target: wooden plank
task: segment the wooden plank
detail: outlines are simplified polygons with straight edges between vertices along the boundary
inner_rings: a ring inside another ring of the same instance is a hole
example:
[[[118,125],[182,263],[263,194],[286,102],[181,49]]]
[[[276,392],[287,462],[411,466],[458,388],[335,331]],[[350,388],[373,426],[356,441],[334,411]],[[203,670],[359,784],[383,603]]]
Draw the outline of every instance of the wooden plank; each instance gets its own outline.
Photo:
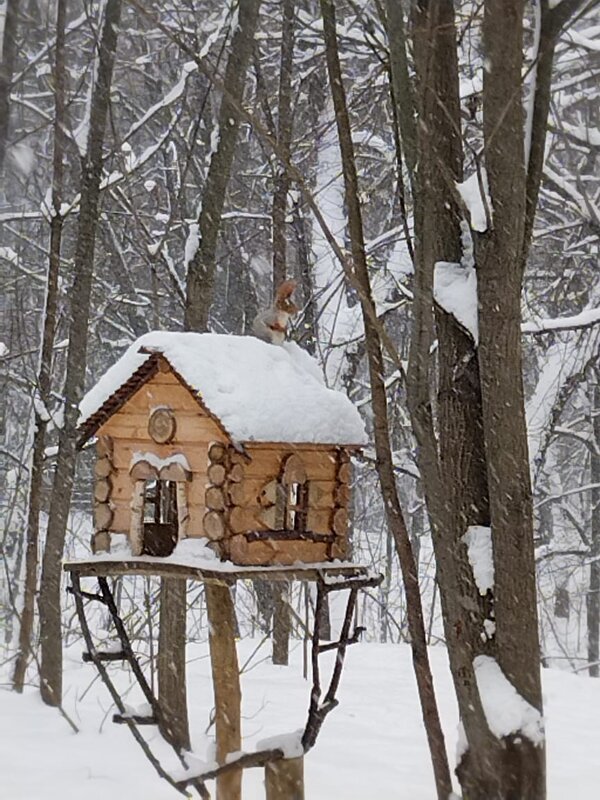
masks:
[[[229,517],[229,527],[233,533],[241,533],[245,531],[260,529],[267,527],[260,517],[265,510],[260,507],[235,507],[231,509]]]
[[[265,509],[259,506],[248,506],[246,507],[235,507],[231,509],[229,517],[229,525],[233,533],[241,533],[254,530],[262,530],[281,527],[280,521],[276,520],[276,513],[270,519],[264,512],[275,511],[275,507]],[[332,533],[331,521],[332,509],[328,507],[323,509],[309,509],[307,520],[307,529],[319,533]]]
[[[170,444],[177,444],[181,446],[185,444],[207,443],[214,440],[219,434],[217,426],[210,418],[196,414],[187,413],[186,415],[175,413],[176,429]],[[125,413],[121,411],[116,414],[102,426],[103,433],[109,433],[115,439],[137,439],[154,443],[148,431],[149,414],[139,413]]]
[[[203,414],[203,411],[187,388],[177,381],[167,384],[157,381],[157,375],[134,393],[124,404],[118,413],[133,411],[149,410],[158,406],[167,406],[175,411],[188,410]]]
[[[63,565],[63,569],[68,572],[75,572],[83,577],[133,575],[154,575],[160,577],[171,577],[223,584],[231,584],[238,580],[258,579],[292,581],[290,580],[315,581],[327,576],[366,577],[369,572],[369,567],[355,564],[335,565],[319,564],[317,568],[296,565],[290,566],[281,565],[274,567],[256,567],[240,565],[237,569],[224,571],[200,569],[159,559],[139,561],[133,558],[129,560],[96,560],[68,562]]]
[[[274,479],[266,482],[260,478],[246,478],[243,482],[230,485],[227,490],[233,505],[244,506],[266,506],[274,504],[278,481]],[[336,485],[333,480],[318,480],[309,482],[309,503],[312,508],[332,508],[334,504],[334,494]]]
[[[263,566],[272,565],[292,565],[299,562],[305,564],[324,562],[328,560],[329,544],[300,541],[290,541],[264,540],[248,542],[242,534],[230,537],[230,557],[234,564]]]
[[[129,471],[134,453],[152,452],[161,459],[177,454],[184,454],[192,471],[206,475],[207,459],[206,447],[199,443],[192,443],[188,445],[174,443],[161,445],[138,439],[124,438],[114,442],[114,466],[119,470]]]
[[[266,481],[280,476],[283,460],[293,452],[293,448],[277,450],[255,446],[248,446],[248,452],[252,459],[245,465],[245,477],[252,479],[262,478]],[[301,459],[305,469],[308,480],[335,480],[337,469],[337,451],[311,451],[307,450],[302,452]]]
[[[117,470],[112,476],[112,483],[113,485],[111,499],[117,502],[124,502],[128,503],[131,499],[134,482],[129,474],[127,470]]]

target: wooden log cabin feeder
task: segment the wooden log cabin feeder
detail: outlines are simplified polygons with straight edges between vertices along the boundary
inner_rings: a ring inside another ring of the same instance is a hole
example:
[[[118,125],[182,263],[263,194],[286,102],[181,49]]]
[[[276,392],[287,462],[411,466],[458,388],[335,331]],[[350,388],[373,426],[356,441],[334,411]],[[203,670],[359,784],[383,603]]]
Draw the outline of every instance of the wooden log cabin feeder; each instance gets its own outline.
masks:
[[[115,534],[127,534],[131,557],[169,558],[182,539],[202,540],[220,560],[242,566],[265,567],[325,564],[348,557],[348,511],[351,498],[351,455],[366,442],[364,428],[358,412],[344,394],[326,388],[315,360],[295,344],[272,345],[251,337],[210,334],[154,332],[137,339],[82,400],[79,447],[96,437],[93,552],[110,552]]]

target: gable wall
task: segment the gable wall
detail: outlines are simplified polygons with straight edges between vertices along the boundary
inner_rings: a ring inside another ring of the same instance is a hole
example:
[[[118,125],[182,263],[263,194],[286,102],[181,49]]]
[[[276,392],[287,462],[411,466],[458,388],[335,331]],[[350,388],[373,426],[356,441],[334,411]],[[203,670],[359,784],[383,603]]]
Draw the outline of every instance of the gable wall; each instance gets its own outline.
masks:
[[[180,453],[184,454],[192,471],[192,481],[187,484],[190,519],[188,530],[190,536],[203,535],[202,523],[205,511],[204,498],[207,464],[207,452],[210,442],[227,440],[214,420],[207,415],[173,373],[169,372],[159,372],[138,390],[97,432],[98,436],[110,436],[113,442],[113,466],[111,500],[113,519],[109,530],[128,534],[130,525],[130,507],[134,483],[129,474],[133,455],[137,452],[150,452],[161,458]],[[155,444],[148,432],[148,420],[153,410],[161,406],[169,406],[175,415],[177,427],[173,441],[167,445]]]

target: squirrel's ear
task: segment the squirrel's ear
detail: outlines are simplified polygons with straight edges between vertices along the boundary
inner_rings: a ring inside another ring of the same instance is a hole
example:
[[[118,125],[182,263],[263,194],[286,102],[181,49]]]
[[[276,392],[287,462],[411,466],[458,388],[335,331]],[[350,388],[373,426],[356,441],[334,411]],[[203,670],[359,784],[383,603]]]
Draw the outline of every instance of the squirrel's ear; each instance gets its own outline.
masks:
[[[283,300],[289,298],[297,287],[297,282],[292,279],[288,279],[281,284],[277,289],[276,296],[278,300]]]

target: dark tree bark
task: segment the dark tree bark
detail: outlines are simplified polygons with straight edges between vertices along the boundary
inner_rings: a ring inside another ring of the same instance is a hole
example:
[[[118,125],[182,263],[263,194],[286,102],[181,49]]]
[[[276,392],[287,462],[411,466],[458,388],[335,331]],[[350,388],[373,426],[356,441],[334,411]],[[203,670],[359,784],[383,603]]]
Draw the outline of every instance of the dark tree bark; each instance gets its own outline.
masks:
[[[402,4],[396,0],[385,0],[385,24],[388,41],[390,78],[394,115],[399,128],[402,150],[410,178],[411,187],[413,186],[416,169],[417,153],[417,132],[415,116],[415,102],[413,90],[409,75],[405,29]]]
[[[16,59],[17,45],[17,23],[19,11],[19,0],[6,0],[6,5],[3,38],[2,57],[0,64],[0,175],[3,170],[8,134],[10,103],[10,93]]]
[[[586,600],[589,673],[590,677],[600,677],[600,489],[594,488],[591,492],[590,568],[588,592]],[[590,394],[592,416],[591,423],[594,445],[591,449],[590,477],[592,484],[598,485],[600,481],[600,457],[598,450],[600,443],[600,370],[596,367]]]
[[[487,0],[484,7],[483,38],[488,68],[484,71],[483,102],[485,160],[493,210],[492,227],[476,238],[479,313],[479,359],[495,576],[494,593],[496,658],[502,670],[521,696],[542,713],[542,705],[533,532],[532,500],[522,377],[521,340],[521,298],[523,275],[522,253],[526,210],[526,183],[523,110],[521,92],[523,60],[523,22],[524,0]],[[524,796],[537,800],[545,797],[545,750],[524,736],[515,738],[507,754],[502,797]]]
[[[415,178],[415,295],[408,381],[408,399],[414,431],[419,445],[418,460],[431,524],[446,639],[461,718],[470,752],[468,759],[462,758],[459,775],[466,797],[493,796],[498,779],[488,760],[501,748],[488,729],[478,691],[472,659],[487,649],[481,637],[486,609],[472,575],[465,544],[461,540],[469,525],[489,525],[487,488],[478,366],[474,341],[449,314],[438,308],[434,315],[433,280],[436,261],[461,261],[460,214],[448,183],[462,180],[462,156],[456,40],[453,5],[450,0],[421,2],[414,7],[411,23],[417,80],[418,112],[418,166]],[[431,392],[433,363],[430,354],[436,330],[438,342],[438,436],[434,427]]]
[[[286,583],[282,582],[282,585],[273,584],[273,616],[272,641],[273,645],[272,654],[272,658],[273,664],[287,666],[289,662],[289,643],[291,623],[290,613],[288,603],[289,589]]]
[[[282,34],[277,129],[277,140],[281,153],[281,159],[278,163],[272,205],[273,291],[287,278],[286,235],[287,197],[290,183],[287,166],[289,160],[292,132],[292,72],[294,41],[295,7],[294,0],[282,0]]]
[[[289,160],[292,132],[292,73],[294,42],[295,8],[295,0],[282,0],[282,31],[277,124],[277,140],[281,153],[281,158],[277,164],[272,206],[272,259],[273,293],[287,277],[287,258],[286,223],[288,194],[290,183],[287,165]],[[289,660],[289,642],[291,622],[288,602],[289,588],[284,582],[272,584],[273,604],[273,664],[287,665]]]
[[[44,461],[47,421],[47,410],[50,405],[52,358],[57,312],[58,286],[63,220],[61,214],[65,145],[65,36],[66,0],[57,0],[55,60],[53,75],[54,81],[55,113],[53,129],[54,139],[52,193],[52,213],[50,225],[50,245],[46,299],[43,321],[42,344],[37,388],[39,401],[35,408],[35,430],[33,439],[25,563],[24,599],[20,622],[19,647],[13,675],[13,688],[20,693],[23,689],[26,669],[30,654],[34,621],[38,563],[39,521],[41,511]]]
[[[227,92],[223,94],[219,116],[219,135],[217,147],[212,156],[202,196],[202,206],[198,221],[200,242],[196,252],[188,265],[187,288],[184,323],[186,330],[205,331],[208,327],[209,314],[213,299],[216,270],[216,250],[223,209],[237,142],[240,116],[238,109],[242,101],[248,64],[251,57],[260,4],[260,0],[239,0],[238,15],[238,24],[232,39],[230,53],[226,68],[224,82]]]
[[[417,573],[408,533],[399,500],[395,479],[389,433],[387,401],[385,385],[385,371],[379,327],[375,324],[376,312],[371,290],[365,250],[359,191],[351,132],[337,46],[335,11],[332,0],[321,0],[321,5],[329,80],[334,106],[342,159],[353,273],[361,288],[361,299],[374,418],[375,447],[378,471],[389,530],[393,535],[399,558],[405,588],[408,622],[416,678],[439,798],[448,798],[452,789],[444,738],[440,723],[427,651],[422,607]]]
[[[43,558],[39,604],[41,648],[41,694],[44,701],[51,705],[60,704],[62,695],[62,650],[60,590],[62,558],[75,471],[76,441],[79,402],[83,394],[95,245],[98,218],[99,190],[102,171],[102,152],[121,9],[121,0],[107,0],[99,48],[97,79],[92,92],[87,150],[83,161],[80,208],[74,263],[75,277],[71,295],[69,339],[64,394],[64,422],[61,430],[49,513],[48,528]]]

